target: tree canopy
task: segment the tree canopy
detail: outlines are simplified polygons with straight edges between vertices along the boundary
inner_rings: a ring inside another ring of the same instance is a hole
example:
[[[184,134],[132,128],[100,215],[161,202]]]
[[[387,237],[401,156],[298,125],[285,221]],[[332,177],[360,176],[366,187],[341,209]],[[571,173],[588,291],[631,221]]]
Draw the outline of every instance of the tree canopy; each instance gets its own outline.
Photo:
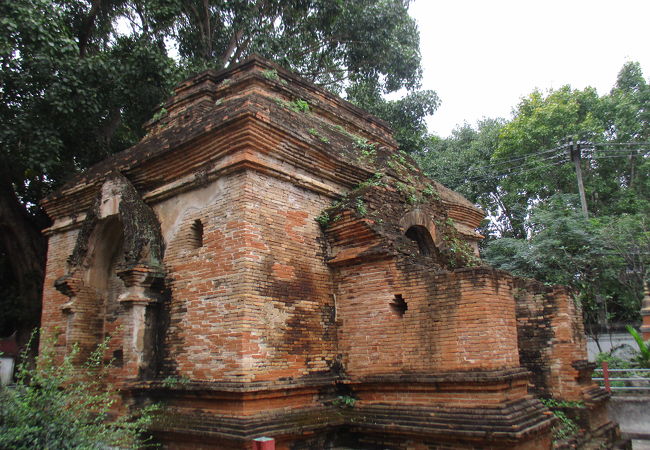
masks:
[[[510,120],[484,120],[475,128],[466,124],[457,128],[448,139],[432,138],[417,156],[426,172],[451,188],[459,191],[484,208],[490,218],[481,231],[487,237],[483,244],[483,258],[490,264],[517,274],[572,287],[583,305],[589,329],[595,331],[599,322],[638,320],[644,282],[650,266],[650,144],[649,125],[650,87],[644,78],[638,63],[626,63],[621,70],[615,85],[609,93],[601,96],[592,88],[577,90],[567,86],[546,92],[535,90],[517,105]],[[580,166],[584,184],[588,218],[582,213],[578,193],[576,169],[571,157],[571,150],[580,152]]]

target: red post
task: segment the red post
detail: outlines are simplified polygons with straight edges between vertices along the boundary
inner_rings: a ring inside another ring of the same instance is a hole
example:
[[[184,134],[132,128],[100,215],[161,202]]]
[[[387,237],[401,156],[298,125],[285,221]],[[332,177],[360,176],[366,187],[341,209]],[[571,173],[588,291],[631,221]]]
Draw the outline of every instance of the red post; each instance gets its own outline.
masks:
[[[259,438],[255,438],[253,441],[253,450],[275,450],[275,441],[273,438],[265,437],[261,437]]]
[[[608,362],[604,361],[602,362],[603,376],[604,380],[605,388],[610,394],[611,392],[610,379],[609,375]]]

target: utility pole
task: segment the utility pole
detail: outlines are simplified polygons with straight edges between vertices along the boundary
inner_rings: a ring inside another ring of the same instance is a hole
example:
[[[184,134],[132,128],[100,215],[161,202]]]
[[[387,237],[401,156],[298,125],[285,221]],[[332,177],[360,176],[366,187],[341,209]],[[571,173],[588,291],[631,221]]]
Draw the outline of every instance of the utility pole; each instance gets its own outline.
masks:
[[[573,139],[570,145],[570,156],[573,161],[575,166],[575,170],[577,178],[578,187],[583,214],[586,219],[588,218],[588,211],[587,207],[585,191],[583,183],[582,173],[581,168],[581,153],[580,144]]]

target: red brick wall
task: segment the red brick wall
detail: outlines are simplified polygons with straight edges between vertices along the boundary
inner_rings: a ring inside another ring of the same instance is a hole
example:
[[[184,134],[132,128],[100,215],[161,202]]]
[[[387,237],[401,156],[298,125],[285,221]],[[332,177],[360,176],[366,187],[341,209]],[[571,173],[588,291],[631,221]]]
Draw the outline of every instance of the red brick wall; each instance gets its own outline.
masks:
[[[515,287],[517,306],[518,337],[522,364],[533,373],[533,393],[544,396],[550,396],[565,400],[581,400],[583,387],[578,384],[578,371],[572,366],[572,362],[587,359],[586,345],[581,313],[564,287],[552,287],[543,285],[533,280],[515,279]]]
[[[325,259],[321,230],[315,218],[331,203],[331,199],[270,176],[256,172],[248,172],[246,188],[242,199],[246,205],[246,215],[249,226],[249,269],[250,295],[247,305],[247,322],[249,326],[246,350],[250,374],[257,380],[269,380],[286,377],[297,377],[327,371],[335,357],[336,339],[331,277]]]
[[[48,239],[48,251],[43,291],[43,297],[41,326],[46,336],[52,336],[58,333],[59,337],[57,343],[61,354],[63,354],[66,343],[65,335],[66,327],[66,318],[62,311],[61,307],[71,299],[59,292],[55,287],[55,281],[66,274],[66,260],[72,252],[74,248],[76,238],[78,234],[78,229],[61,232],[56,232],[50,235]],[[45,343],[46,339],[41,339],[41,344]]]
[[[163,234],[167,240],[165,260],[171,297],[163,309],[162,326],[167,328],[162,340],[162,375],[186,377],[193,380],[238,379],[245,374],[241,361],[244,311],[242,305],[246,287],[244,259],[246,255],[241,243],[246,230],[242,204],[238,199],[238,193],[245,183],[243,174],[226,176],[223,182],[214,183],[207,187],[215,192],[211,195],[202,197],[197,205],[187,195],[172,199],[154,208],[162,219]],[[200,220],[203,227],[203,246],[194,249],[192,226],[196,220]],[[169,219],[171,213],[165,208],[179,210]]]
[[[164,262],[172,279],[168,331],[164,341],[164,373],[179,375],[195,380],[266,380],[284,377],[299,377],[310,373],[326,371],[334,357],[335,335],[332,329],[333,301],[330,293],[331,285],[328,269],[324,262],[320,228],[314,219],[331,200],[284,181],[251,171],[227,176],[218,183],[220,191],[209,204],[188,211],[177,225],[177,233],[170,238]],[[202,221],[204,233],[203,247],[192,250],[190,227],[197,219]],[[162,212],[166,206],[161,205],[156,208]]]
[[[339,330],[339,344],[348,373],[353,376],[387,373],[395,371],[420,372],[510,368],[519,366],[516,338],[516,325],[510,276],[488,269],[465,269],[450,273],[432,274],[427,267],[389,259],[339,268],[338,276],[337,307]],[[401,295],[408,305],[408,309],[402,317],[389,306],[396,294]]]

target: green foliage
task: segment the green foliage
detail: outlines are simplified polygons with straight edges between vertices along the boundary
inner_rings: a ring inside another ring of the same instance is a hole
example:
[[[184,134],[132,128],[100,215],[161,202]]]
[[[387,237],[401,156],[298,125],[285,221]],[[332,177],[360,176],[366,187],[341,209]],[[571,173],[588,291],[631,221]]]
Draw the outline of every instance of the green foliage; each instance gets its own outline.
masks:
[[[165,108],[160,108],[154,115],[152,118],[153,121],[157,121],[166,116],[168,112]]]
[[[297,99],[290,103],[291,104],[290,108],[295,112],[301,112],[306,113],[310,111],[309,105],[307,102],[301,99]]]
[[[115,32],[114,24],[129,9],[125,2],[101,2],[102,8],[93,8],[90,1],[15,0],[0,3],[0,124],[0,194],[3,206],[0,212],[0,220],[5,226],[0,241],[0,258],[6,260],[10,271],[0,274],[0,286],[10,286],[22,311],[30,311],[29,317],[10,316],[8,328],[0,330],[3,335],[18,329],[24,337],[39,319],[40,288],[29,288],[29,279],[42,286],[45,243],[38,240],[39,231],[47,226],[49,220],[38,206],[39,201],[73,174],[134,143],[144,135],[142,124],[149,119],[153,110],[168,94],[178,72],[173,61],[165,55],[163,42],[152,33],[136,32],[126,34]],[[2,310],[10,310],[4,306],[7,297],[2,297]]]
[[[353,189],[353,192],[364,189],[371,186],[381,186],[385,183],[383,181],[384,173],[380,172],[376,172],[370,178],[359,184]]]
[[[415,86],[421,77],[418,31],[414,20],[408,14],[408,2],[393,0],[386,1],[372,0],[337,1],[325,2],[314,0],[272,0],[261,3],[249,2],[223,2],[211,0],[200,3],[185,0],[169,1],[159,0],[144,4],[151,10],[158,10],[165,4],[169,9],[153,17],[151,24],[169,31],[178,44],[178,50],[182,59],[195,69],[207,66],[222,68],[244,59],[254,53],[273,60],[315,82],[336,90],[345,80],[370,79],[387,92]]]
[[[325,143],[329,143],[330,141],[327,137],[321,134],[318,130],[314,128],[310,128],[308,131],[309,133],[317,138],[322,142]]]
[[[558,423],[554,425],[552,430],[554,441],[559,441],[567,439],[575,435],[580,431],[577,423],[566,415],[568,414],[557,408],[568,408],[575,407],[584,408],[584,404],[580,402],[556,401],[558,400],[540,398],[539,400],[548,408],[550,409],[554,416],[558,419]]]
[[[626,325],[626,329],[628,332],[634,339],[638,347],[634,360],[636,364],[639,368],[646,368],[650,369],[650,341],[644,341],[642,337],[636,329],[629,325]]]
[[[365,216],[367,213],[367,207],[365,203],[362,198],[358,197],[355,200],[354,206],[357,213],[361,216]]]
[[[163,387],[170,388],[174,388],[188,384],[190,380],[186,377],[179,377],[169,376],[164,379],[163,379],[162,383]]]
[[[539,400],[548,408],[585,408],[585,404],[580,401],[574,401],[558,400],[550,398],[543,398]]]
[[[576,196],[570,195],[557,195],[532,209],[529,220],[532,235],[527,239],[504,238],[490,241],[483,250],[483,257],[489,264],[521,276],[536,278],[550,284],[562,284],[572,287],[582,306],[588,330],[592,332],[604,302],[610,319],[621,321],[635,320],[640,309],[643,289],[642,284],[648,257],[645,253],[650,244],[641,232],[613,233],[613,230],[639,226],[644,218],[627,216],[585,219],[580,210]],[[635,275],[628,273],[634,262],[639,272]]]
[[[275,101],[278,105],[285,108],[297,113],[307,113],[310,111],[309,104],[305,101],[301,99],[297,99],[292,101],[286,101],[282,99],[276,98]]]
[[[329,224],[331,219],[329,213],[326,211],[324,211],[315,219],[324,230]]]
[[[279,81],[280,79],[279,74],[278,76],[277,70],[273,69],[271,70],[263,70],[262,73],[264,77],[270,80]]]
[[[595,362],[600,366],[603,362],[607,362],[609,367],[613,369],[627,369],[631,368],[631,364],[628,360],[614,355],[615,351],[614,349],[609,352],[601,352],[596,355]]]
[[[553,411],[553,415],[559,419],[559,424],[553,426],[553,438],[557,441],[566,439],[576,434],[579,430],[577,423],[568,417],[564,412],[557,410]]]
[[[104,355],[108,346],[108,339],[99,345],[81,365],[73,363],[80,358],[78,346],[73,347],[72,351],[64,357],[61,363],[57,363],[53,340],[46,340],[36,361],[36,368],[30,369],[25,361],[17,367],[17,383],[10,387],[0,387],[0,448],[23,449],[41,448],[72,449],[101,449],[109,447],[130,448],[141,448],[145,443],[141,434],[151,422],[156,407],[144,407],[136,417],[128,415],[112,420],[109,413],[119,392],[107,382],[108,367],[104,363]]]
[[[426,145],[429,139],[425,119],[436,111],[440,102],[435,92],[429,90],[409,92],[406,96],[398,100],[387,100],[383,98],[380,87],[372,81],[364,80],[354,84],[347,89],[348,99],[362,108],[374,114],[390,123],[400,148],[409,153],[413,153],[422,150]]]
[[[447,139],[442,139],[435,137],[430,137],[424,147],[413,155],[425,174],[448,187],[462,194],[471,201],[477,204],[495,219],[490,225],[489,229],[481,229],[481,234],[488,236],[495,234],[507,237],[509,225],[504,213],[510,210],[503,207],[503,194],[498,187],[498,180],[494,172],[499,168],[490,166],[490,160],[497,146],[499,134],[504,122],[500,120],[487,119],[479,123],[476,130],[467,124],[454,130],[451,137]]]
[[[648,218],[650,211],[650,161],[646,146],[632,146],[630,141],[650,141],[650,117],[647,106],[650,99],[650,89],[637,63],[628,63],[622,68],[615,86],[609,94],[599,96],[593,88],[577,90],[568,86],[546,92],[536,91],[521,100],[511,120],[484,120],[475,128],[465,125],[456,129],[448,140],[431,137],[426,147],[415,155],[426,173],[481,206],[491,219],[479,231],[488,238],[483,242],[483,258],[490,264],[522,276],[534,277],[548,283],[570,285],[582,305],[588,330],[595,335],[598,322],[613,320],[627,322],[638,320],[644,280],[648,272],[650,245]],[[584,219],[579,207],[575,169],[566,145],[569,140],[588,140],[596,145],[582,148],[582,170],[590,219]]]
[[[444,244],[440,250],[446,260],[448,266],[452,269],[466,267],[477,266],[481,264],[480,259],[476,257],[474,250],[468,242],[460,235],[455,226],[453,219],[448,218],[444,221],[437,221],[435,222],[441,234]]]
[[[357,400],[353,397],[348,395],[340,395],[332,402],[334,406],[336,406],[342,408],[353,408]]]
[[[439,199],[439,195],[438,193],[431,184],[427,184],[427,185],[422,191],[423,194],[428,197],[433,197],[437,199]]]

